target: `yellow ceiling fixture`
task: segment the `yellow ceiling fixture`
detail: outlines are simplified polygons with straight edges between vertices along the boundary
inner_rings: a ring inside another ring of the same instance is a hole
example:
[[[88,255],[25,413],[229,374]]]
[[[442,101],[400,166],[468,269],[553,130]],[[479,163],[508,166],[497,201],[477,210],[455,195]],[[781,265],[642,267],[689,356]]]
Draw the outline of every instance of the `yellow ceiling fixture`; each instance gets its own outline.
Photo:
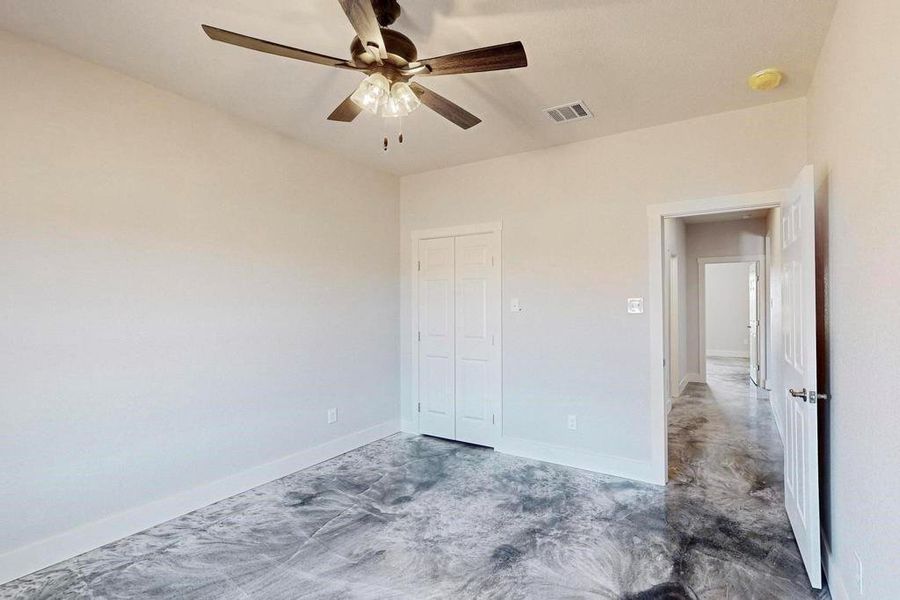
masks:
[[[769,68],[757,72],[750,76],[748,83],[750,88],[755,91],[770,91],[779,87],[783,81],[784,75],[779,69]]]

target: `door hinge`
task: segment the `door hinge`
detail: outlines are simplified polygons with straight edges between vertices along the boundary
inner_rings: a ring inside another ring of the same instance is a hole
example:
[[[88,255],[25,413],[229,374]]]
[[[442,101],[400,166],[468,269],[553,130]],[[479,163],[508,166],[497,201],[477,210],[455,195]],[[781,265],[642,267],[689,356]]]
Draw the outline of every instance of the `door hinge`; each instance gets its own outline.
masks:
[[[493,425],[497,424],[495,422],[495,414],[492,414],[492,425]]]
[[[421,265],[421,261],[417,261],[417,270],[420,271],[422,270]]]
[[[420,413],[421,411],[421,403],[420,401],[417,405],[417,412]]]
[[[420,330],[417,334],[417,341],[421,342],[421,333]]]
[[[663,360],[663,366],[665,367],[667,363],[665,357]]]
[[[494,267],[495,265],[495,258],[493,255],[491,258],[491,266]]]

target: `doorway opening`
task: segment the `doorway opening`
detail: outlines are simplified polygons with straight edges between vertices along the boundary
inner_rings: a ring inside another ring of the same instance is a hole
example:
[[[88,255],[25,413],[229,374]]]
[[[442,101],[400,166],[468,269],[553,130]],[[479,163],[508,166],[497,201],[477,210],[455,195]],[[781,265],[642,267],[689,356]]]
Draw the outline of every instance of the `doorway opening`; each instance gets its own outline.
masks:
[[[824,396],[816,392],[816,351],[815,211],[813,167],[807,166],[789,189],[655,205],[648,208],[649,236],[651,363],[651,454],[656,481],[664,485],[670,478],[679,486],[686,477],[704,478],[720,493],[740,492],[734,501],[751,500],[757,493],[783,504],[803,564],[813,588],[821,587],[817,425],[816,402]],[[708,264],[747,263],[746,278],[747,324],[751,330],[759,321],[754,356],[748,331],[745,360],[742,347],[731,351],[739,356],[710,356],[707,362],[707,336],[701,335],[700,324],[708,315],[700,309],[699,277],[706,277]],[[752,268],[755,272],[756,293],[765,299],[750,308]],[[745,222],[760,217],[765,229],[747,232]],[[719,229],[691,237],[690,229]],[[673,289],[683,290],[685,295],[673,302]],[[771,389],[766,398],[758,398],[756,390]],[[749,369],[752,360],[759,360],[759,372]],[[731,360],[747,361],[736,365],[726,364]],[[783,461],[771,459],[780,452]]]
[[[698,258],[698,269],[699,329],[697,337],[699,347],[700,381],[707,382],[710,363],[721,364],[725,358],[732,364],[743,366],[749,380],[760,392],[767,392],[766,381],[769,354],[767,344],[771,328],[767,307],[767,293],[770,286],[766,278],[766,255],[757,256],[708,257]],[[767,227],[768,223],[752,223],[751,228]],[[766,239],[763,235],[759,240],[764,245]]]

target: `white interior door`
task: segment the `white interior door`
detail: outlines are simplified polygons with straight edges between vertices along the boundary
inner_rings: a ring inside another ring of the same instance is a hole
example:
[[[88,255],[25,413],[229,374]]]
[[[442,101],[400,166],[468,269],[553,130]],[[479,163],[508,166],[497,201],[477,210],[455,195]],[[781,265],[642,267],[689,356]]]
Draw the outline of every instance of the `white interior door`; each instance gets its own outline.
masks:
[[[420,240],[418,251],[419,260],[418,309],[419,332],[418,355],[419,428],[421,433],[455,439],[455,303],[454,238],[435,239]]]
[[[493,233],[455,237],[456,277],[455,283],[456,293],[456,440],[493,447],[497,440],[500,394],[500,357],[499,350],[500,304],[499,266],[497,259],[498,234]]]
[[[420,240],[418,246],[417,306],[418,310],[418,405],[420,433],[494,447],[499,439],[502,384],[500,334],[501,312],[499,246],[499,232]]]
[[[760,327],[759,294],[758,290],[759,284],[759,262],[753,262],[749,264],[749,322],[747,326],[748,330],[749,365],[750,377],[754,384],[760,385],[759,329]]]
[[[783,389],[779,391],[785,399],[785,499],[787,512],[811,583],[816,589],[821,587],[820,517],[819,513],[817,396],[815,261],[814,170],[809,165],[803,171],[782,206],[782,317],[783,355],[781,359]]]

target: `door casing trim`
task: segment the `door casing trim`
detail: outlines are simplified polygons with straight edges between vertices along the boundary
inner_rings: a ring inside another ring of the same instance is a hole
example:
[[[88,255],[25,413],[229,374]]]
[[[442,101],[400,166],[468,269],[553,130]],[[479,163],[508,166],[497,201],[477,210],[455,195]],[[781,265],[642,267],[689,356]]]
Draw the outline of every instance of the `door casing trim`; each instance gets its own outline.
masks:
[[[756,209],[777,208],[789,193],[787,187],[773,190],[679,201],[651,205],[647,207],[648,227],[648,249],[649,293],[646,305],[649,318],[650,338],[649,366],[650,388],[650,441],[651,482],[664,486],[668,479],[667,427],[668,417],[666,410],[666,370],[664,364],[668,352],[665,325],[665,290],[663,278],[668,255],[664,246],[664,218],[672,218],[725,213]]]

